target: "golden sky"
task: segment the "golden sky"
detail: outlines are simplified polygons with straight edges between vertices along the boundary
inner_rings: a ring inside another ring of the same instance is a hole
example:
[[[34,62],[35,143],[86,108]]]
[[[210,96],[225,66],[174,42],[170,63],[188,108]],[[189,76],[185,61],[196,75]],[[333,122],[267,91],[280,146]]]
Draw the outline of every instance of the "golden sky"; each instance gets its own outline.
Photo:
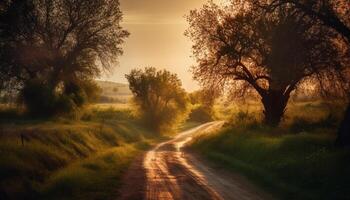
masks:
[[[184,16],[191,10],[195,8],[199,8],[208,0],[121,0],[121,8],[124,14],[123,27],[127,29],[131,34],[124,44],[124,55],[119,58],[119,66],[109,74],[102,77],[103,80],[107,80],[126,83],[125,74],[130,72],[132,68],[142,68],[148,66],[153,66],[160,69],[164,68],[174,73],[177,73],[182,82],[185,89],[191,91],[198,88],[197,83],[192,80],[192,75],[190,71],[190,66],[194,64],[194,60],[191,56],[191,42],[188,38],[184,36],[184,32],[187,27],[187,23]]]

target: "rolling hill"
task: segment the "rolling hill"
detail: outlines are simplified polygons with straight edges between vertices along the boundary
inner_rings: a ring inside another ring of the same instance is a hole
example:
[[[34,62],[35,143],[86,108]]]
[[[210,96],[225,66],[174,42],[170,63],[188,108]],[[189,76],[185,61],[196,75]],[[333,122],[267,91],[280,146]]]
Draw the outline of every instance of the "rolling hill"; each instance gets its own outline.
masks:
[[[132,94],[129,88],[128,84],[118,83],[110,81],[104,81],[96,80],[96,82],[98,85],[102,90],[101,98],[100,101],[105,103],[112,102],[126,103],[132,96]]]

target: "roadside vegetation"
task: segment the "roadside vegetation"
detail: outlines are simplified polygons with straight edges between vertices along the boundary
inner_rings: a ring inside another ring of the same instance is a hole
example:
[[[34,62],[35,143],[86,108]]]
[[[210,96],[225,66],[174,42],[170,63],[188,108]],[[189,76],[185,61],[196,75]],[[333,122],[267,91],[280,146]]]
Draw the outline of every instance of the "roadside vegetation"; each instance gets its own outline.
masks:
[[[195,91],[189,94],[189,100],[191,104],[191,110],[188,116],[188,121],[196,122],[201,123],[209,122],[215,120],[217,117],[217,112],[216,114],[214,107],[216,101],[217,103],[218,93],[213,90],[207,89],[203,89],[201,90]]]
[[[143,121],[144,125],[160,134],[173,133],[179,124],[185,120],[188,110],[188,96],[186,92],[182,87],[182,83],[175,73],[173,74],[166,70],[158,70],[153,67],[149,67],[142,70],[138,69],[132,70],[126,77],[129,83],[129,87],[133,94],[133,102],[136,108],[139,118]]]
[[[192,10],[187,17],[189,27],[185,34],[193,41],[192,52],[198,63],[193,67],[194,78],[203,86],[227,96],[227,101],[215,106],[217,116],[227,121],[224,130],[212,134],[200,136],[193,141],[192,148],[222,166],[243,174],[273,194],[279,199],[348,199],[350,195],[348,189],[350,175],[349,148],[350,144],[349,71],[350,35],[349,0],[331,1],[317,0],[313,1],[281,0],[272,1],[256,0],[233,0],[225,4],[218,4],[210,1],[198,9]],[[306,102],[300,100],[309,98],[313,101]]]
[[[129,34],[121,25],[122,17],[119,0],[98,0],[94,1],[76,0],[61,1],[47,0],[6,0],[0,2],[0,100],[5,105],[0,108],[0,199],[106,199],[115,198],[121,175],[135,156],[150,145],[150,141],[156,138],[141,125],[128,108],[108,109],[104,106],[94,108],[91,104],[101,101],[110,102],[118,101],[125,104],[127,96],[131,94],[126,86],[95,81],[103,72],[111,70],[118,61],[118,57],[123,54],[122,45]],[[101,92],[101,86],[106,87]]]
[[[0,147],[0,189],[1,199],[111,199],[118,196],[117,191],[122,173],[137,154],[150,146],[155,139],[154,134],[141,126],[139,122],[132,114],[131,109],[101,109],[91,108],[82,116],[81,120],[73,120],[64,118],[48,120],[28,120],[18,118],[10,121],[6,120],[1,122]]]
[[[257,114],[258,105],[250,105],[250,108],[231,108],[231,119],[221,131],[212,133],[208,135],[202,135],[194,139],[191,148],[217,164],[217,165],[242,174],[255,183],[279,199],[347,199],[350,194],[348,189],[350,174],[350,163],[349,159],[350,153],[347,149],[340,149],[335,146],[336,131],[343,113],[342,105],[333,105],[330,109],[328,104],[320,101],[314,102],[298,102],[289,107],[286,113],[286,118],[280,127],[269,127],[260,122],[262,117]]]
[[[224,130],[193,139],[192,148],[222,166],[239,172],[281,199],[348,199],[350,195],[348,189],[350,177],[350,100],[350,18],[349,0],[302,0],[232,0],[225,4],[218,5],[213,1],[209,1],[199,9],[192,10],[187,17],[189,26],[185,34],[193,42],[192,51],[197,64],[192,67],[193,77],[202,86],[201,90],[188,94],[182,86],[181,80],[176,74],[153,67],[132,70],[126,77],[128,85],[95,80],[104,73],[113,69],[123,52],[122,45],[130,33],[121,26],[123,17],[119,0],[2,0],[0,4],[0,101],[6,105],[0,107],[0,199],[107,199],[116,197],[122,174],[134,158],[153,144],[177,130],[186,130],[199,124],[215,120],[226,120]],[[309,97],[310,101],[301,101]]]

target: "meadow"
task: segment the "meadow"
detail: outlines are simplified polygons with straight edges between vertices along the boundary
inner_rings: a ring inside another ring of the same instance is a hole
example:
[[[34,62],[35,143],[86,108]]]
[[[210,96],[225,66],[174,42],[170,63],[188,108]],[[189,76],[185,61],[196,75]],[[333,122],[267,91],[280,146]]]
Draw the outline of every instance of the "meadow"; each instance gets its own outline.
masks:
[[[342,111],[340,103],[331,105],[318,101],[316,102],[293,102],[288,108],[285,119],[280,127],[274,128],[264,126],[259,123],[260,116],[255,113],[260,107],[256,104],[252,104],[248,107],[234,107],[225,113],[230,112],[234,116],[229,118],[223,130],[206,135],[202,135],[194,139],[190,148],[222,167],[244,175],[254,183],[274,195],[278,199],[348,199],[350,195],[348,188],[350,184],[350,154],[348,150],[336,148],[334,144],[337,128]]]
[[[113,199],[117,194],[122,172],[126,170],[133,158],[143,151],[147,149],[157,140],[152,132],[142,127],[137,119],[133,116],[132,111],[124,105],[122,109],[118,106],[110,107],[96,105],[91,107],[81,115],[81,120],[63,118],[46,120],[35,120],[17,116],[14,110],[6,112],[1,119],[0,144],[0,199]]]
[[[92,104],[79,114],[79,119],[68,118],[40,119],[27,118],[15,109],[3,106],[0,118],[0,199],[112,199],[118,196],[118,189],[121,185],[122,175],[135,157],[165,138],[145,128],[141,121],[135,115],[130,104],[115,103]],[[212,161],[219,167],[223,167],[243,175],[260,187],[272,194],[278,199],[346,199],[349,195],[347,188],[349,181],[350,154],[347,150],[339,149],[334,146],[337,127],[342,114],[342,105],[338,103],[328,103],[320,101],[291,102],[281,125],[275,129],[261,124],[261,107],[257,102],[250,102],[225,105],[222,101],[215,105],[215,120],[226,120],[224,128],[218,132],[198,136],[193,141],[190,148]],[[178,127],[178,131],[186,130],[206,122],[194,115]]]

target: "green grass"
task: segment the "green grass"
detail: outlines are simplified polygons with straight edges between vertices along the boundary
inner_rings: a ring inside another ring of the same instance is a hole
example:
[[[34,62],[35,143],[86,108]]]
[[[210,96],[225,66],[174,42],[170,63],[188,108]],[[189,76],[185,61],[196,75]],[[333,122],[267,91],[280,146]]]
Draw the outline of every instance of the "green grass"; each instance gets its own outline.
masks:
[[[1,122],[0,137],[0,199],[106,199],[115,198],[121,174],[127,167],[130,162],[137,154],[146,149],[157,139],[152,133],[142,127],[132,115],[131,111],[127,109],[118,110],[110,109],[93,109],[83,115],[81,120],[58,119],[45,121],[41,120],[25,120],[17,118],[13,120],[6,120]],[[24,138],[24,145],[22,145],[21,134]]]
[[[344,108],[343,102],[330,102],[324,101],[318,100],[320,101],[289,101],[287,106],[285,115],[282,121],[282,126],[284,126],[292,123],[295,118],[300,118],[304,119],[308,121],[318,121],[327,117],[330,114],[335,116],[333,117],[340,117]],[[246,102],[235,102],[227,105],[223,103],[216,104],[214,107],[218,119],[229,120],[227,121],[234,120],[235,115],[240,112],[249,114],[259,121],[263,119],[263,109],[262,105],[260,101],[253,101],[249,100]]]
[[[318,116],[324,111],[318,110],[318,112],[310,113],[309,119],[301,117],[304,120],[294,122],[290,119],[289,124],[285,124],[279,128],[273,128],[265,127],[256,123],[244,125],[238,124],[232,125],[225,128],[219,132],[203,135],[195,139],[190,147],[207,157],[210,160],[229,169],[240,173],[244,175],[253,182],[274,195],[279,199],[349,199],[350,195],[349,184],[350,186],[350,151],[347,149],[339,149],[334,146],[336,126],[337,123],[332,119],[327,117],[311,120],[312,115]],[[301,108],[306,105],[299,105]],[[318,107],[309,109],[319,109]]]
[[[54,173],[48,180],[45,186],[41,188],[41,199],[70,199],[74,200],[93,199],[115,199],[117,189],[120,185],[120,177],[134,157],[141,151],[130,144],[125,146],[116,147],[83,160],[75,163],[65,168]]]

